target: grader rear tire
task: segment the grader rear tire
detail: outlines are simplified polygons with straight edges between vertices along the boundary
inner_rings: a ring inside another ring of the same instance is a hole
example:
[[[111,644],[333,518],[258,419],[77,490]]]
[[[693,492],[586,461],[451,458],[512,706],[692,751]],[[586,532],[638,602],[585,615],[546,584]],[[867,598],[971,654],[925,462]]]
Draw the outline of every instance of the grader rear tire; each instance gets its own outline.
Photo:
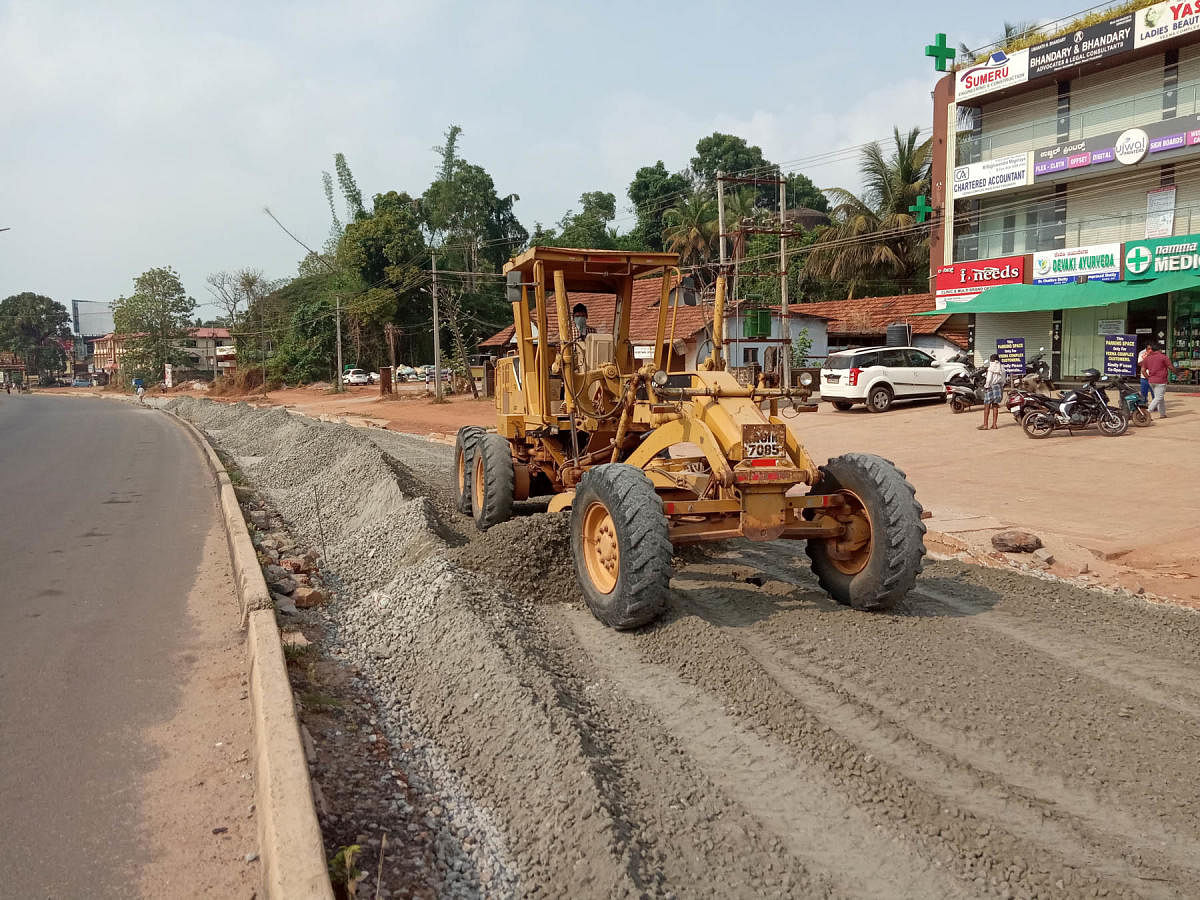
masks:
[[[890,611],[911,590],[922,567],[925,527],[921,519],[922,509],[903,473],[887,460],[870,454],[852,453],[831,459],[821,470],[813,494],[841,493],[845,499],[842,516],[847,525],[847,534],[841,539],[808,540],[806,547],[817,581],[838,603],[862,610]]]
[[[486,433],[479,436],[473,450],[474,462],[471,481],[472,510],[477,528],[482,531],[511,518],[514,495],[514,467],[508,440],[500,434]]]
[[[648,477],[638,468],[620,463],[600,465],[585,472],[578,486],[572,506],[571,536],[576,576],[590,610],[602,623],[617,629],[632,629],[658,619],[667,604],[671,571],[672,548],[661,500]]]
[[[486,433],[484,428],[476,426],[464,426],[457,431],[453,473],[456,495],[456,507],[459,512],[470,515],[472,511],[472,480],[474,464],[474,450],[480,436]]]

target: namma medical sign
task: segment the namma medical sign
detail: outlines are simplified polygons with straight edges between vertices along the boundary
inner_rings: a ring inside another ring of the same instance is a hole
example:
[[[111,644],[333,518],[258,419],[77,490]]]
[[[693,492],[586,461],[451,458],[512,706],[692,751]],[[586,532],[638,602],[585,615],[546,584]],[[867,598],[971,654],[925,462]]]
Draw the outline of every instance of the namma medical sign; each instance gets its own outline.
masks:
[[[1188,235],[1126,242],[1124,260],[1125,277],[1130,280],[1142,280],[1154,278],[1163,273],[1193,271],[1200,275],[1200,234]]]

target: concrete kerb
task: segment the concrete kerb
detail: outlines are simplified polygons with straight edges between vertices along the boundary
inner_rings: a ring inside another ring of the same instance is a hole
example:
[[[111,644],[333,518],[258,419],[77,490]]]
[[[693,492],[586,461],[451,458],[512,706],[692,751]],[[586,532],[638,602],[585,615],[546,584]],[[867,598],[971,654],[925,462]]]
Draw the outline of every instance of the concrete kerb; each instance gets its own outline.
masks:
[[[255,736],[255,794],[262,873],[262,892],[266,898],[317,898],[329,900],[333,897],[309,774],[272,601],[228,473],[206,438],[193,424],[165,410],[184,427],[201,448],[216,479],[247,639],[250,696]]]

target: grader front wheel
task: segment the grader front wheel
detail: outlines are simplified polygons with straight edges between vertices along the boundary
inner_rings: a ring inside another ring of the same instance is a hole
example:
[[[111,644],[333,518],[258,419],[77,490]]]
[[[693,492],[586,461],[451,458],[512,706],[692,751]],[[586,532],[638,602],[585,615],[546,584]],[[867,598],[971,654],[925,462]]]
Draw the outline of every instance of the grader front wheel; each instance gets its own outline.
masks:
[[[471,494],[473,515],[477,528],[482,531],[511,518],[514,495],[514,468],[509,442],[502,434],[486,433],[479,436],[472,451],[473,461],[471,480]]]
[[[464,426],[458,430],[455,449],[454,475],[456,500],[456,507],[459,512],[470,515],[472,511],[472,478],[474,466],[474,449],[480,437],[485,434],[485,429],[477,426]]]
[[[837,493],[844,499],[835,516],[846,529],[840,537],[808,541],[806,549],[819,584],[839,603],[863,610],[890,610],[911,590],[922,567],[924,525],[921,519],[922,509],[903,473],[888,461],[877,456],[853,453],[831,459],[822,469],[813,494]]]
[[[604,464],[584,472],[572,505],[572,547],[577,578],[590,611],[602,622],[616,629],[630,629],[648,623],[660,616],[667,602],[671,569],[672,548],[662,504],[649,478],[638,467],[622,464]]]

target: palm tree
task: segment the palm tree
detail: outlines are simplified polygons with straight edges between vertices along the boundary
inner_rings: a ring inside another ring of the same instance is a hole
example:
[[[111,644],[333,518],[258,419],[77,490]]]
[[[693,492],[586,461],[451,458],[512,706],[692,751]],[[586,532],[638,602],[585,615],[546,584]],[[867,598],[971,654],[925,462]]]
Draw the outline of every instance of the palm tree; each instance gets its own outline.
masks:
[[[712,255],[712,249],[718,237],[717,207],[715,199],[701,190],[681,198],[675,206],[667,210],[663,216],[664,227],[663,240],[667,248],[678,253],[683,264],[700,264],[708,261]]]
[[[834,188],[827,191],[834,203],[830,224],[820,230],[805,264],[805,275],[846,283],[850,297],[873,282],[895,281],[908,288],[924,273],[927,277],[927,236],[909,209],[930,186],[931,139],[918,143],[920,129],[914,127],[904,136],[894,127],[894,147],[887,157],[877,141],[864,148],[860,165],[864,188],[861,196],[843,188]]]
[[[987,47],[1006,48],[1016,40],[1021,39],[1027,46],[1036,43],[1043,38],[1036,22],[1021,22],[1015,23],[1003,22],[1003,37]],[[958,55],[961,61],[967,62],[974,61],[977,51],[970,48],[964,43],[960,43],[958,49]]]

